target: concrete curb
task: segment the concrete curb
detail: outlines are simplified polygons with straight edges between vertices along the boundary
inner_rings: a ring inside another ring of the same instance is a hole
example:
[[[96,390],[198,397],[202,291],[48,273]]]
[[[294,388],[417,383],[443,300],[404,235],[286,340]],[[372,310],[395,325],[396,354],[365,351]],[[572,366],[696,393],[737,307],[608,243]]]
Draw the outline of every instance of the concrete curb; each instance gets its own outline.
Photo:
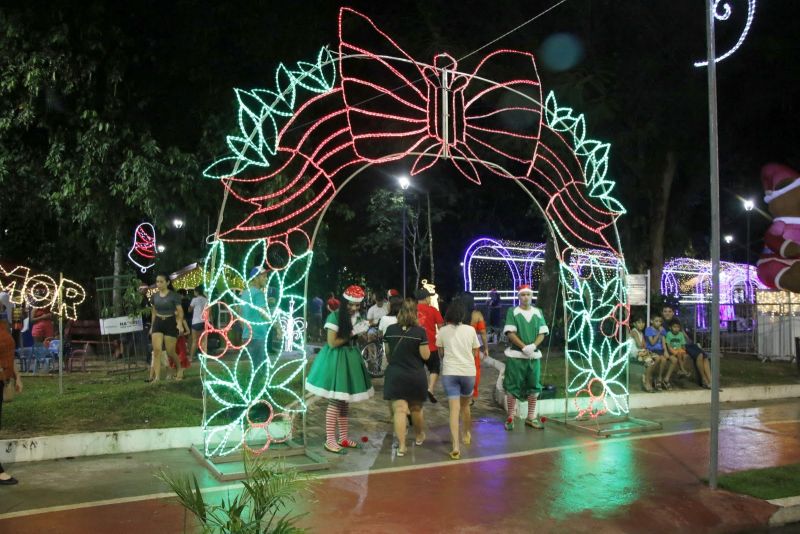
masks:
[[[779,507],[779,508],[771,517],[769,521],[769,526],[783,526],[792,523],[800,522],[800,496],[796,496],[779,499],[768,500],[769,503]]]
[[[144,429],[49,436],[4,440],[0,440],[0,463],[10,463],[49,460],[62,458],[138,452],[176,448],[188,448],[203,441],[202,427],[191,427],[152,429]],[[638,393],[630,395],[630,409],[638,409],[695,404],[705,404],[709,402],[709,390],[662,392],[656,394]],[[719,394],[722,402],[767,400],[800,397],[800,384],[794,385],[755,386],[736,388],[727,388]],[[545,399],[538,402],[539,414],[548,415],[564,414],[564,399]]]
[[[669,391],[654,393],[635,393],[630,395],[629,401],[631,409],[642,409],[710,403],[710,390],[701,390],[679,391]],[[732,388],[725,388],[720,394],[720,402],[756,401],[800,397],[800,384],[784,385],[752,386]],[[536,404],[540,414],[545,415],[558,415],[564,413],[565,402],[563,398],[541,400]],[[568,412],[574,412],[575,408],[573,402],[567,402]]]

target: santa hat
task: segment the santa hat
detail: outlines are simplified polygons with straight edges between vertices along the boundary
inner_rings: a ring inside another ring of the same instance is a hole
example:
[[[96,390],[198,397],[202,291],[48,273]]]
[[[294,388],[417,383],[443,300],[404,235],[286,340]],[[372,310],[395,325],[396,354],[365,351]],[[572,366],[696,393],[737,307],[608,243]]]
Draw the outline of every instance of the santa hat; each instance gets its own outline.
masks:
[[[518,294],[527,293],[529,294],[533,294],[533,291],[530,286],[531,285],[525,284],[518,286]]]
[[[350,302],[356,303],[360,303],[365,297],[365,292],[360,286],[356,285],[350,285],[344,292],[343,297]]]
[[[764,190],[767,195],[786,186],[800,176],[797,170],[779,163],[768,163],[763,166],[761,170],[761,179]]]
[[[400,296],[400,294],[398,290],[394,289],[389,289],[387,292],[387,297],[390,298]]]

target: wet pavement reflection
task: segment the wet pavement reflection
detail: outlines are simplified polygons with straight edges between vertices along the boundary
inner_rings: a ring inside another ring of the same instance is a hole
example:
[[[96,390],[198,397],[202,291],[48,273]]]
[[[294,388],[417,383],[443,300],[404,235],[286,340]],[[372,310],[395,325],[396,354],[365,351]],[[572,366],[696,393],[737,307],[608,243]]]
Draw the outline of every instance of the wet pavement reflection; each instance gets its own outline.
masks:
[[[353,437],[366,436],[364,447],[342,456],[328,455],[333,467],[317,481],[314,498],[297,508],[310,513],[302,522],[314,532],[336,533],[541,532],[745,532],[764,527],[774,507],[756,499],[708,489],[704,483],[708,462],[708,406],[682,406],[636,411],[634,416],[662,422],[662,431],[601,439],[550,422],[544,431],[518,426],[510,433],[502,428],[502,412],[487,403],[476,410],[472,445],[462,447],[462,461],[446,459],[450,447],[445,406],[427,406],[428,439],[421,448],[410,444],[408,456],[397,458],[384,404],[366,402],[351,409]],[[196,474],[205,488],[220,487],[185,451],[175,450],[15,465],[13,471],[23,482],[0,498],[0,513],[55,506],[68,506],[104,499],[127,499],[167,490],[152,474],[162,468]],[[720,469],[725,472],[800,462],[800,403],[793,400],[724,404],[721,416]],[[160,497],[138,501],[45,513],[12,519],[0,519],[0,532],[28,533],[129,532],[182,532],[186,518],[179,506]],[[310,446],[321,449],[321,435],[311,435]],[[216,492],[207,497],[217,500],[227,493]]]

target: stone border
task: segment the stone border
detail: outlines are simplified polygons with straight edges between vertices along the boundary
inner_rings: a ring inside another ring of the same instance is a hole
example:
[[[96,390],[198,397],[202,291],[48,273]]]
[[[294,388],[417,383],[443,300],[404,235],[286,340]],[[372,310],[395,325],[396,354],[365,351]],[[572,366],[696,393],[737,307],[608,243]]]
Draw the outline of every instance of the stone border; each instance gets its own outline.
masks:
[[[700,389],[701,390],[678,391],[665,391],[653,393],[635,393],[630,395],[629,403],[631,410],[676,406],[703,404],[710,404],[710,390]],[[789,384],[787,385],[751,386],[743,387],[725,388],[720,393],[720,402],[756,401],[800,397],[800,384]],[[563,415],[565,403],[563,398],[545,399],[537,402],[538,413],[542,415]],[[567,409],[571,412],[575,411],[574,404],[568,402]],[[496,393],[495,398],[503,398],[503,394],[499,389]]]
[[[187,448],[203,442],[202,428],[190,427],[155,429],[144,429],[35,437],[18,439],[0,440],[0,463],[9,463],[50,460],[63,458],[139,452],[176,448]],[[709,403],[709,390],[649,393],[637,393],[630,396],[631,409],[639,409]],[[768,400],[800,397],[800,384],[794,385],[753,386],[737,388],[727,388],[719,394],[721,402]],[[563,415],[564,399],[546,399],[538,403],[540,415]]]
[[[770,517],[769,526],[783,526],[792,523],[800,522],[800,496],[783,498],[770,500],[766,501],[780,508]]]

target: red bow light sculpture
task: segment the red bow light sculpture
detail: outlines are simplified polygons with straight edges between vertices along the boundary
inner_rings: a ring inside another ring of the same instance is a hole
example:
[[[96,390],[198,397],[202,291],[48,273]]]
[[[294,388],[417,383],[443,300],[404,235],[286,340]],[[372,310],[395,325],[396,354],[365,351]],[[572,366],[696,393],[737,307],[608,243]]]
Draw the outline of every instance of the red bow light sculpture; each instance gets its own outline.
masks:
[[[339,20],[339,84],[301,104],[279,132],[271,172],[257,177],[230,176],[222,182],[234,198],[251,206],[248,216],[219,235],[223,241],[250,241],[266,238],[270,245],[280,245],[296,256],[290,234],[304,232],[329,202],[341,182],[344,169],[359,164],[380,163],[414,157],[411,174],[421,173],[441,159],[449,159],[458,171],[477,185],[485,174],[526,181],[541,193],[542,207],[568,245],[616,250],[606,234],[619,214],[589,198],[582,164],[567,138],[543,124],[542,94],[533,54],[505,49],[491,52],[480,61],[471,74],[458,71],[457,61],[447,54],[436,55],[431,66],[416,61],[365,16],[349,8],[341,8]],[[309,244],[308,238],[302,242],[304,253]]]

